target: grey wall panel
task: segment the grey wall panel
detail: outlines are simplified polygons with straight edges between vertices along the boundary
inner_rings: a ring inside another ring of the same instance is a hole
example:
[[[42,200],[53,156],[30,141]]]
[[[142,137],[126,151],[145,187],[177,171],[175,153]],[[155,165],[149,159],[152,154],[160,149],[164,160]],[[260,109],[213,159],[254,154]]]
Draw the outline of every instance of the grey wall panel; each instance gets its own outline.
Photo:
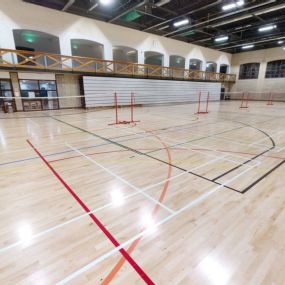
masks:
[[[119,105],[128,105],[130,101],[130,93],[134,91],[136,104],[147,104],[170,103],[175,103],[192,102],[197,101],[199,92],[202,92],[202,100],[206,100],[207,93],[210,92],[210,100],[220,100],[221,83],[199,82],[166,80],[148,79],[115,78],[112,77],[98,77],[84,76],[83,79],[86,107],[114,106],[114,92],[116,92],[118,96]]]

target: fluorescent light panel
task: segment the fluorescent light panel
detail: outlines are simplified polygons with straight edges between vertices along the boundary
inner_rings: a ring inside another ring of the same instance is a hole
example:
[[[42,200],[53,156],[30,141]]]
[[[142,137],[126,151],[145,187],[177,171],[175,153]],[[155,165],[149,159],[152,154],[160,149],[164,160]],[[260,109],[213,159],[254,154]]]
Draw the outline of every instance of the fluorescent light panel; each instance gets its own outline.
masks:
[[[112,0],[100,0],[100,3],[103,5],[109,5],[114,1]]]
[[[234,3],[228,4],[223,6],[222,9],[225,11],[232,10],[232,9],[240,7],[244,5],[244,1],[242,0],[240,0]]]
[[[215,38],[215,42],[220,42],[228,40],[230,38],[227,36],[223,36]]]
[[[241,49],[249,49],[254,47],[254,45],[246,45],[241,47],[243,48]]]
[[[259,32],[262,32],[269,31],[276,28],[278,26],[274,25],[268,25],[270,26],[265,26],[258,29]]]
[[[185,20],[178,21],[173,24],[175,27],[179,27],[185,25],[189,23],[189,19],[183,19]]]

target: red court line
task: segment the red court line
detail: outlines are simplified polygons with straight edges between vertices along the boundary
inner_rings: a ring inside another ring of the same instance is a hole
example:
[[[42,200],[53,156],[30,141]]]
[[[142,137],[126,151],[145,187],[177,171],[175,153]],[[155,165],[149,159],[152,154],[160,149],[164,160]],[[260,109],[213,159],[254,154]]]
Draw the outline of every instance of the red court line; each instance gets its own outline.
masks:
[[[121,257],[120,259],[106,277],[101,284],[101,285],[105,285],[110,284],[122,267],[124,265],[125,261],[124,257]],[[169,166],[168,167],[167,179],[171,177],[172,172],[172,168],[171,163],[172,165],[172,160],[170,151],[168,147],[158,136],[154,134],[154,135],[161,143],[164,147],[164,148],[167,152]],[[159,202],[162,203],[166,194],[168,188],[171,180],[167,180],[165,183],[162,190],[159,198]],[[134,250],[142,238],[142,237],[136,240],[131,244],[127,250],[127,251],[130,255]],[[159,205],[157,204],[154,208],[151,214],[153,218],[154,217],[159,209]],[[141,231],[145,230],[145,228],[142,228]]]
[[[31,142],[27,139],[27,142],[33,149],[41,159],[47,166],[52,172],[54,175],[62,184],[79,204],[101,230],[113,244],[115,247],[119,247],[120,245],[118,241],[115,238],[105,227],[93,213],[90,213],[91,211],[87,206],[80,198],[63,179],[49,163],[41,154]],[[150,284],[155,285],[155,284],[129,254],[125,249],[121,249],[119,250],[122,255],[129,263],[145,282],[146,284]]]
[[[131,150],[120,149],[122,150],[107,151],[97,152],[86,154],[87,155],[92,156],[90,155],[106,154],[120,152],[128,152]],[[76,156],[71,156],[63,158],[53,160],[49,160],[49,163],[53,163],[55,162],[67,160],[75,158],[82,157],[82,155],[74,155]],[[156,150],[158,149],[150,148],[146,148],[142,149],[136,149],[139,150],[147,150],[149,151]],[[172,148],[172,150],[186,150],[188,149],[182,148]],[[166,148],[161,148],[161,150],[165,149]]]

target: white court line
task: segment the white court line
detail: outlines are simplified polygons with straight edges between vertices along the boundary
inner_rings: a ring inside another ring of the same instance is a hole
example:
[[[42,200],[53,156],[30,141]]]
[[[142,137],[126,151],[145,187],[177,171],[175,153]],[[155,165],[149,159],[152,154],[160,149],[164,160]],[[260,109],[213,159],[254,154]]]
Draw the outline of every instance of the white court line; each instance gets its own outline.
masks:
[[[271,140],[269,139],[271,138],[268,137],[264,138],[253,143],[249,144],[249,146],[256,144],[265,140]],[[285,131],[285,130],[281,130],[281,131],[276,132],[272,134],[269,134],[270,137],[272,137],[280,133],[284,133]]]
[[[109,169],[105,167],[101,164],[96,161],[90,157],[86,155],[79,150],[75,148],[67,143],[66,142],[66,146],[67,146],[75,152],[79,154],[83,157],[90,161],[92,163],[96,165],[108,173],[112,176],[119,180],[137,192],[141,194],[153,202],[166,210],[171,213],[175,212],[174,211],[158,201],[149,195],[143,192],[142,189],[140,189],[120,176],[115,173]]]
[[[233,163],[238,165],[242,164],[247,167],[250,165],[243,163],[245,162],[239,161],[238,161],[230,159],[224,159],[224,161],[232,162]],[[185,147],[189,150],[195,152],[200,153],[204,155],[215,157],[217,157],[217,156],[209,154],[206,153],[202,151],[196,150],[191,149],[191,147]],[[225,152],[214,149],[210,148],[209,148],[205,150],[209,150],[218,153],[218,154],[223,153]],[[174,143],[182,144],[184,143],[176,140],[175,140],[167,138],[167,140],[171,141]],[[230,154],[231,156],[243,159],[244,161],[245,159],[245,158],[241,156],[234,154]],[[199,148],[203,148],[203,146],[197,145],[190,142],[191,146]],[[260,165],[261,162],[250,159],[250,160],[254,162],[254,165]]]
[[[78,276],[87,271],[111,256],[115,254],[120,250],[124,248],[136,240],[142,238],[150,232],[151,233],[154,229],[159,227],[176,217],[187,210],[197,205],[219,190],[227,184],[235,180],[240,176],[249,171],[251,169],[247,169],[234,177],[228,180],[222,184],[217,186],[208,192],[202,195],[198,198],[183,207],[167,217],[156,223],[152,227],[141,232],[112,250],[102,255],[89,263],[76,271],[72,273],[60,281],[55,284],[58,285],[62,285],[66,284]],[[254,168],[254,166],[250,168]]]
[[[285,149],[285,145],[284,147],[280,147],[280,148],[274,152],[278,152],[276,153],[280,152]]]
[[[38,128],[42,127],[40,125],[40,123],[39,125],[36,121],[35,123],[31,118],[26,118],[26,120],[28,120],[30,122]]]
[[[187,147],[186,147],[189,151],[202,154],[206,156],[213,157],[217,158],[218,157],[222,160],[231,162],[238,165],[243,164],[247,167],[250,167],[250,165],[242,163],[242,162],[229,159],[224,159],[222,155],[222,157],[215,155],[211,154],[196,150],[192,150],[191,148]],[[155,138],[141,136],[140,134],[135,132],[129,131],[129,129],[125,127],[121,127],[123,130],[124,131],[128,133],[132,133],[138,136],[140,136],[146,139],[147,139],[154,141],[158,141],[154,139]],[[169,139],[167,138],[168,141],[172,141],[172,143],[182,144],[186,144],[186,143],[171,139]],[[201,146],[192,144],[192,146],[201,148]],[[215,150],[211,149],[212,151],[217,152],[220,154],[220,152]],[[256,162],[255,165],[259,165],[260,163],[261,162]],[[176,147],[170,145],[169,148]],[[152,134],[152,137],[156,135],[157,134]],[[160,136],[163,136],[163,134],[160,134]],[[224,157],[226,157],[225,155]]]
[[[83,218],[93,213],[95,213],[105,209],[114,205],[113,202],[110,202],[89,212],[83,214],[55,226],[49,228],[32,236],[31,235],[31,240],[45,235],[74,222]],[[160,185],[168,181],[171,181],[178,178],[179,177],[190,173],[186,172],[183,172],[181,173],[176,175],[169,178],[148,186],[142,189],[141,191],[147,191]],[[0,249],[0,253],[2,253],[8,250],[16,247],[20,245],[25,243],[25,241],[19,241],[5,247],[1,248]],[[193,171],[203,167],[219,159],[217,158],[218,159],[211,160],[206,163],[191,169],[188,171]],[[130,198],[140,194],[141,193],[135,192],[130,194],[129,194],[122,197],[122,200],[126,200]]]

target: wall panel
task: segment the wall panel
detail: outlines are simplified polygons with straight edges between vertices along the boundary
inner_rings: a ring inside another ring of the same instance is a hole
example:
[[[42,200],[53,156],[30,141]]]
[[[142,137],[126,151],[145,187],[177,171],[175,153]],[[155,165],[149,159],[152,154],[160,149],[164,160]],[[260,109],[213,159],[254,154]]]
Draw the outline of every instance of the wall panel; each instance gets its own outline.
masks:
[[[120,105],[128,105],[129,103],[131,92],[135,92],[136,104],[147,104],[170,103],[175,103],[192,102],[197,101],[199,92],[201,91],[203,95],[203,100],[205,100],[208,91],[211,93],[210,100],[219,100],[220,98],[221,83],[196,82],[184,81],[179,81],[148,79],[113,78],[111,77],[100,77],[84,76],[83,81],[86,107],[114,106],[114,92],[117,92]]]

